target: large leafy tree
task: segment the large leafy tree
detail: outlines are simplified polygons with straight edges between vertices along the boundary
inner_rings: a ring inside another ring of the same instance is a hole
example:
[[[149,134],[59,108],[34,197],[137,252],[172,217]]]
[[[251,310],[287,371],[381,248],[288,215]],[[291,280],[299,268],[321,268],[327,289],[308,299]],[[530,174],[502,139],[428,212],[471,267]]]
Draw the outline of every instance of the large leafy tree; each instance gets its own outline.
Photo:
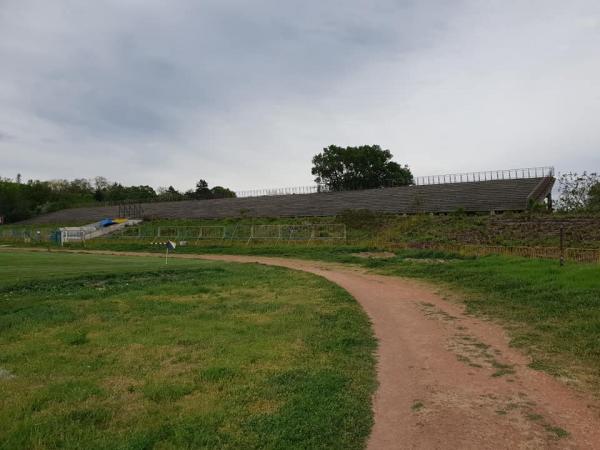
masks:
[[[324,184],[331,190],[365,189],[407,185],[413,183],[413,176],[407,165],[403,166],[391,160],[393,156],[389,150],[384,150],[378,145],[366,145],[355,147],[342,147],[332,145],[324,148],[322,152],[314,156],[312,160],[313,165],[312,174],[316,176],[315,181],[320,184]]]

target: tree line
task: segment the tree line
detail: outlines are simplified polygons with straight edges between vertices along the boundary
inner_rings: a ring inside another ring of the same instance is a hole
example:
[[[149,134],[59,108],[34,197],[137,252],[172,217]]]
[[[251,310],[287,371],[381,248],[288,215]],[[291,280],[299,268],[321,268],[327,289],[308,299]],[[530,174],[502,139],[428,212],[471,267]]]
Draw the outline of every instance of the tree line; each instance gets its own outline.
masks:
[[[235,192],[220,186],[209,187],[205,180],[199,180],[194,188],[183,192],[179,191],[172,186],[155,189],[147,185],[139,185],[127,186],[117,182],[110,182],[104,177],[97,177],[92,180],[84,179],[39,181],[41,180],[30,180],[23,182],[20,174],[14,179],[0,177],[0,214],[6,223],[14,222],[27,219],[42,214],[67,208],[105,203],[125,201],[147,202],[158,201],[172,201],[188,199],[194,200],[235,197]]]

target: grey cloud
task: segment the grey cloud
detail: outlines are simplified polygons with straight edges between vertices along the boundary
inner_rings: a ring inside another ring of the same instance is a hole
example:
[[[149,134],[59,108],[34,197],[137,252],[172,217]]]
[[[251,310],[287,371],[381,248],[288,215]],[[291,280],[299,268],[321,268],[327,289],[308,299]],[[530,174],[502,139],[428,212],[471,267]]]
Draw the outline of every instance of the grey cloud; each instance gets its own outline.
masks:
[[[320,6],[309,5],[293,10],[278,1],[262,2],[253,8],[224,6],[223,2],[193,6],[188,13],[167,24],[160,24],[161,16],[190,2],[169,2],[169,8],[139,12],[142,20],[102,24],[94,23],[95,8],[106,8],[107,4],[87,5],[88,14],[83,22],[70,24],[74,28],[57,45],[42,49],[48,52],[49,65],[34,67],[40,74],[27,88],[35,88],[35,94],[31,99],[31,109],[43,119],[82,129],[87,133],[103,135],[176,132],[176,120],[170,114],[195,108],[218,109],[233,107],[240,101],[252,101],[265,95],[286,95],[290,90],[298,95],[318,95],[326,91],[330,85],[350,75],[352,71],[384,55],[415,48],[422,39],[417,37],[416,28],[421,25],[413,16],[420,9],[413,3],[397,7],[390,3],[385,7],[344,7],[345,2],[335,2]],[[113,11],[116,16],[121,9],[113,4]],[[60,57],[53,59],[52,52],[61,53]]]
[[[598,85],[578,82],[600,72],[596,63],[598,36],[596,25],[600,12],[593,0],[565,4],[559,1],[509,2],[443,1],[377,1],[285,2],[277,1],[109,0],[92,2],[5,0],[0,8],[0,60],[6,62],[0,74],[0,125],[5,135],[27,136],[27,144],[0,138],[5,150],[10,142],[14,158],[9,169],[16,172],[23,167],[40,177],[92,176],[100,173],[127,182],[189,186],[207,170],[216,177],[215,182],[240,188],[310,182],[310,157],[325,145],[376,142],[389,148],[423,175],[429,172],[486,169],[500,165],[567,164],[569,155],[578,155],[573,165],[599,163],[592,151],[600,140],[587,121],[563,120],[577,115],[577,101],[593,115],[600,110]],[[51,161],[74,152],[82,156],[75,165],[63,168]],[[567,138],[580,143],[578,149],[560,150]],[[542,152],[550,135],[553,139],[552,152]],[[163,170],[156,171],[156,161],[160,159]],[[534,150],[528,155],[521,150],[526,146]],[[556,53],[564,43],[566,55]]]
[[[0,130],[0,141],[11,141],[15,139],[15,136],[11,135]]]

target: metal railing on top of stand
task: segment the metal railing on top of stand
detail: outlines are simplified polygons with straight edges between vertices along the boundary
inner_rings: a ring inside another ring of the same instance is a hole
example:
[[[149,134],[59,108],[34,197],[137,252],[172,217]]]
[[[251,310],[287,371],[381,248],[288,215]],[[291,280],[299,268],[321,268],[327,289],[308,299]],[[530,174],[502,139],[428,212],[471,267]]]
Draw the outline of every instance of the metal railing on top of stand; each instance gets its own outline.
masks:
[[[414,177],[412,185],[420,186],[425,185],[440,184],[463,183],[503,180],[511,180],[537,178],[553,177],[555,172],[553,167],[548,166],[544,167],[537,167],[488,171],[471,172]],[[250,197],[304,194],[311,194],[329,192],[330,188],[324,184],[317,184],[310,186],[303,186],[236,191],[236,197]],[[399,184],[389,183],[384,183],[384,188],[389,187],[397,187]],[[356,190],[351,188],[346,190]]]

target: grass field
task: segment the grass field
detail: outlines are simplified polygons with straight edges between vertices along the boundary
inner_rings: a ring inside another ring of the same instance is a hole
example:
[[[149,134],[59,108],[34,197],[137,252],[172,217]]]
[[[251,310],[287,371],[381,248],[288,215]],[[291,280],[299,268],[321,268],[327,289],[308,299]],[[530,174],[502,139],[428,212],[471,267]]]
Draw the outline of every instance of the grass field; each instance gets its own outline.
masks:
[[[4,251],[0,253],[0,449],[84,448],[137,449],[150,448],[362,448],[372,423],[371,396],[375,388],[374,353],[375,343],[367,317],[347,293],[319,277],[266,266],[173,260],[165,267],[162,259],[43,253],[14,253]]]
[[[509,329],[513,345],[520,347],[532,357],[534,367],[572,381],[600,395],[600,265],[568,263],[561,268],[557,261],[493,256],[478,258],[466,257],[429,250],[405,250],[396,252],[396,257],[388,259],[366,259],[357,257],[356,252],[376,250],[367,246],[287,245],[260,244],[256,245],[231,244],[181,248],[180,252],[248,254],[291,257],[357,264],[388,275],[414,277],[440,283],[448,288],[444,291],[459,293],[456,297],[465,302],[470,312],[498,320]],[[149,246],[135,243],[113,243],[112,248],[123,250],[148,250]],[[111,244],[99,242],[95,245],[107,248]]]
[[[366,259],[356,256],[356,252],[374,249],[358,246],[296,245],[232,245],[177,248],[177,252],[194,253],[248,254],[293,257],[355,264],[383,274],[424,279],[440,284],[440,291],[448,293],[452,301],[463,301],[471,313],[500,321],[508,330],[514,344],[532,357],[532,367],[543,370],[574,383],[581,388],[596,395],[600,395],[600,265],[569,263],[561,268],[557,261],[489,256],[480,258],[469,258],[440,252],[414,250],[397,252],[395,257],[387,259]],[[118,258],[89,256],[98,265],[94,270],[99,272],[112,264],[120,264],[122,268],[129,266],[133,272],[135,266],[143,272],[142,262],[137,265],[128,256]],[[148,244],[116,243],[95,243],[99,247],[123,250],[153,250]],[[189,265],[206,264],[183,260],[172,260],[183,273],[192,270]],[[55,263],[45,263],[45,270],[56,272]],[[9,278],[24,278],[16,270]],[[43,253],[50,260],[63,256]],[[144,258],[139,258],[154,267],[154,262]],[[362,368],[363,378],[366,381],[367,368]],[[114,277],[108,268],[105,276]],[[0,359],[0,366],[4,367],[4,359]],[[82,261],[89,257],[81,254]]]

